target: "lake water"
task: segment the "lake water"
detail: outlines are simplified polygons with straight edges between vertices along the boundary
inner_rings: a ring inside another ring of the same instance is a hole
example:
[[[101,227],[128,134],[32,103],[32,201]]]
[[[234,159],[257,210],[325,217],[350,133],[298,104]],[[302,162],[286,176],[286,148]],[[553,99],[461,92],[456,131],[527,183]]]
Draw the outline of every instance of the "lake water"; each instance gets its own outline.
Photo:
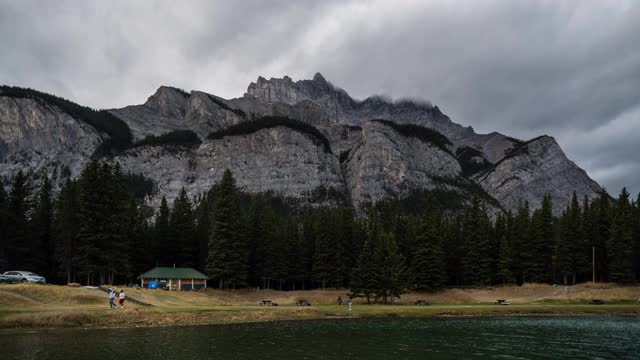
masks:
[[[1,333],[0,338],[0,359],[72,360],[77,359],[124,360],[147,359],[371,359],[640,359],[640,319],[631,317],[505,317],[501,318],[437,318],[415,319],[397,318],[325,320],[179,327],[123,329],[65,330]]]

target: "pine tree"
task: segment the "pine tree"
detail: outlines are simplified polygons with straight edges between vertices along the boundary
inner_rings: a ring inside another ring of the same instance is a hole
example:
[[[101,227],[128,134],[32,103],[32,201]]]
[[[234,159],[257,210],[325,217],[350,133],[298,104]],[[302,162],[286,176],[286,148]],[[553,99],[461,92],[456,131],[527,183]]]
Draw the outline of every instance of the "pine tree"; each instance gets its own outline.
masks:
[[[604,189],[590,208],[590,213],[589,224],[591,224],[591,230],[589,233],[589,238],[591,245],[595,250],[595,259],[596,281],[608,281],[608,264],[607,243],[610,239],[611,227],[611,211],[610,196]]]
[[[239,235],[239,212],[237,200],[237,189],[231,172],[226,169],[221,180],[216,186],[216,198],[213,211],[214,219],[209,245],[209,253],[207,261],[207,273],[219,282],[219,288],[244,286],[247,279],[246,249]]]
[[[323,289],[330,283],[335,284],[338,276],[336,269],[338,267],[337,262],[337,248],[335,231],[334,227],[334,223],[329,215],[329,211],[320,211],[318,219],[316,237],[315,250],[313,258],[313,265],[312,269],[315,281],[317,281]]]
[[[170,211],[166,198],[167,197],[162,196],[161,203],[156,215],[155,222],[153,228],[153,235],[154,239],[152,247],[153,251],[154,262],[156,266],[173,266],[173,254],[170,253],[171,249]]]
[[[170,251],[173,255],[173,263],[183,267],[195,267],[197,263],[198,249],[199,245],[195,236],[195,231],[196,227],[191,203],[184,187],[183,187],[174,201],[170,216],[169,224],[170,228],[169,235],[170,233]]]
[[[9,262],[7,256],[7,212],[8,200],[6,192],[3,185],[0,180],[0,272],[4,272],[7,268],[8,270]]]
[[[562,277],[563,284],[567,285],[570,279],[572,284],[575,284],[579,272],[584,271],[588,261],[585,257],[586,253],[584,249],[588,246],[584,240],[582,225],[582,212],[575,192],[574,192],[570,203],[560,221],[561,230],[558,243],[556,249],[556,267]]]
[[[636,280],[640,280],[640,192],[638,197],[634,204],[633,211],[634,209],[633,218],[633,233],[634,253],[633,257],[634,261],[635,276]]]
[[[210,235],[211,225],[211,210],[209,194],[202,198],[195,211],[196,221],[196,225],[195,236],[198,244],[197,269],[202,272],[204,272],[206,267],[206,261],[208,253],[208,243]]]
[[[298,228],[298,223],[299,219],[292,217],[290,217],[287,224],[285,238],[286,265],[285,267],[287,271],[287,279],[290,283],[290,290],[297,290],[297,284],[301,282],[304,278],[304,264],[300,260],[304,255],[304,249],[303,245],[304,239]]]
[[[458,215],[451,219],[444,218],[444,235],[445,239],[443,245],[448,282],[451,284],[458,286],[462,285],[463,279],[463,262],[465,254],[463,225],[463,216]]]
[[[76,239],[76,250],[73,255],[72,263],[76,265],[78,275],[86,277],[86,284],[91,286],[93,278],[101,263],[100,252],[98,244],[107,240],[101,236],[101,231],[106,221],[107,214],[104,214],[101,207],[104,200],[100,193],[101,182],[99,170],[100,164],[95,160],[88,163],[78,180],[78,231]]]
[[[513,260],[512,253],[512,246],[513,224],[514,221],[511,212],[508,212],[506,216],[499,216],[496,222],[496,237],[498,240],[498,258],[496,266],[496,273],[495,282],[504,285],[515,283],[515,278],[512,271]]]
[[[133,199],[130,199],[129,205],[127,211],[127,217],[129,221],[127,225],[127,236],[130,240],[131,245],[129,258],[130,262],[130,267],[133,277],[136,277],[142,273],[154,267],[154,263],[151,228],[147,220],[146,208]]]
[[[410,278],[405,265],[404,259],[400,253],[392,233],[383,232],[379,237],[374,254],[374,260],[379,266],[379,271],[373,274],[375,279],[373,283],[377,285],[375,291],[378,297],[382,297],[384,304],[387,304],[390,298],[398,298],[407,291]]]
[[[38,193],[36,195],[36,200],[33,217],[31,222],[30,247],[30,255],[27,262],[28,266],[32,268],[37,272],[52,280],[56,274],[54,254],[55,246],[53,232],[53,214],[52,191],[52,185],[48,177],[45,175],[42,180]]]
[[[129,232],[131,220],[128,216],[130,207],[130,202],[131,198],[127,192],[124,178],[121,167],[118,163],[112,165],[106,162],[101,165],[102,178],[107,180],[103,187],[105,202],[103,211],[107,214],[107,220],[103,237],[107,240],[99,246],[103,255],[103,268],[100,273],[100,282],[112,284],[115,283],[115,277],[119,276],[124,279],[130,279],[133,277],[131,271],[129,257],[131,246]]]
[[[277,288],[281,290],[283,282],[287,275],[286,262],[286,253],[284,241],[284,236],[274,210],[267,206],[262,215],[261,224],[263,243],[263,265],[262,278],[266,280],[265,288],[270,288],[277,284]]]
[[[553,221],[551,196],[548,194],[544,196],[541,207],[535,210],[531,222],[531,234],[532,234],[526,266],[524,270],[525,278],[527,282],[550,282],[552,278],[553,268],[553,256],[554,242]]]
[[[67,283],[75,282],[75,272],[76,268],[73,261],[76,257],[76,238],[79,231],[79,209],[77,183],[67,178],[55,203],[55,251],[55,256],[60,268],[65,274]]]
[[[464,274],[465,283],[472,285],[487,285],[491,283],[491,261],[489,234],[489,230],[491,226],[490,222],[478,198],[474,197],[465,214],[463,228],[464,244],[466,251],[463,258]]]
[[[432,291],[442,288],[446,282],[446,275],[442,239],[442,233],[439,215],[432,212],[426,214],[417,237],[417,250],[411,262],[413,271],[413,282],[416,288],[421,290]]]
[[[264,205],[261,199],[258,198],[252,203],[244,217],[244,226],[246,229],[246,239],[249,251],[249,261],[248,278],[250,283],[254,286],[265,288],[267,287],[267,282],[265,276],[265,238],[264,219],[262,215],[264,210]]]
[[[633,210],[629,201],[629,194],[624,187],[618,198],[614,207],[610,237],[607,245],[609,280],[613,282],[624,283],[634,282],[633,253],[634,248],[633,243]]]
[[[378,216],[376,210],[372,209],[369,213],[369,218],[367,224],[367,236],[362,249],[356,265],[352,271],[350,285],[350,290],[353,297],[366,297],[369,304],[372,297],[377,297],[381,286],[379,274],[382,272],[382,265],[376,257],[376,253],[380,239],[380,232],[378,222]]]
[[[25,268],[30,255],[29,242],[29,233],[28,214],[31,210],[30,195],[30,190],[27,178],[20,170],[13,179],[12,186],[8,199],[7,222],[6,236],[7,248],[6,254],[8,259],[10,268],[18,268],[35,271],[38,269],[29,268]]]
[[[528,202],[525,201],[519,208],[518,212],[514,220],[512,243],[512,267],[517,284],[521,284],[525,282],[525,270],[529,263],[528,248],[531,237],[531,222],[530,211]]]

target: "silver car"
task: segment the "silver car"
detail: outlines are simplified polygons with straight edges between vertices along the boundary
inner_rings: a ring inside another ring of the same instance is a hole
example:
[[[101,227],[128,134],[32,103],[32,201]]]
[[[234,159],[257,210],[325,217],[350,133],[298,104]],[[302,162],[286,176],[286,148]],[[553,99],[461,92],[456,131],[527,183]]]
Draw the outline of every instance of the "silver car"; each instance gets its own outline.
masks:
[[[43,277],[34,273],[26,271],[8,271],[2,275],[8,278],[14,283],[31,283],[46,284],[46,279]]]

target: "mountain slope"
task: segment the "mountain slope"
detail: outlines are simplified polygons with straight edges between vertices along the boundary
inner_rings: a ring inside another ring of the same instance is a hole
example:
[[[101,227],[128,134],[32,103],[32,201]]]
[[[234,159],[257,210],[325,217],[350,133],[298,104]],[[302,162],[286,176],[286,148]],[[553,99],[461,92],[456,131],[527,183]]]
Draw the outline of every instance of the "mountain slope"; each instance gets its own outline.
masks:
[[[481,196],[492,208],[514,209],[525,199],[535,208],[545,193],[550,193],[554,201],[554,211],[557,215],[575,190],[579,196],[593,196],[601,187],[567,158],[553,138],[544,136],[525,142],[499,133],[477,134],[470,128],[454,123],[434,105],[409,101],[394,102],[379,96],[358,101],[317,74],[312,80],[294,81],[288,77],[267,80],[261,77],[249,86],[244,96],[227,100],[199,91],[186,92],[172,87],[161,86],[144,104],[98,112],[46,94],[13,90],[0,91],[0,174],[6,182],[19,169],[35,172],[46,172],[58,182],[65,176],[76,176],[91,156],[100,156],[106,146],[111,149],[112,159],[122,164],[124,171],[142,174],[155,182],[158,192],[148,201],[155,206],[163,194],[171,201],[184,186],[192,197],[204,193],[217,181],[225,169],[231,169],[241,187],[252,192],[271,191],[307,202],[333,204],[346,201],[357,209],[389,197],[407,193],[414,189],[442,188],[458,192],[462,197]],[[187,139],[184,143],[166,139]],[[112,146],[115,138],[120,146]],[[168,137],[157,137],[170,132]]]

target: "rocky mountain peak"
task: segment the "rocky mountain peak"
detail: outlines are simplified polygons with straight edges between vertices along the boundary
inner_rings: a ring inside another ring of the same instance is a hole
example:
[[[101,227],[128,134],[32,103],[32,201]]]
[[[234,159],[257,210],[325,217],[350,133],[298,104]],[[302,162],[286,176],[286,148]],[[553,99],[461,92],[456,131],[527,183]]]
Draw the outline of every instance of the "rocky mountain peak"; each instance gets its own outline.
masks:
[[[324,77],[320,72],[318,72],[314,75],[313,80],[314,82],[318,83],[318,85],[329,88],[328,87],[328,83]]]
[[[177,88],[168,86],[160,86],[154,94],[150,96],[144,105],[151,109],[153,109],[158,112],[161,116],[168,117],[183,117],[187,107],[189,97],[189,93]]]

